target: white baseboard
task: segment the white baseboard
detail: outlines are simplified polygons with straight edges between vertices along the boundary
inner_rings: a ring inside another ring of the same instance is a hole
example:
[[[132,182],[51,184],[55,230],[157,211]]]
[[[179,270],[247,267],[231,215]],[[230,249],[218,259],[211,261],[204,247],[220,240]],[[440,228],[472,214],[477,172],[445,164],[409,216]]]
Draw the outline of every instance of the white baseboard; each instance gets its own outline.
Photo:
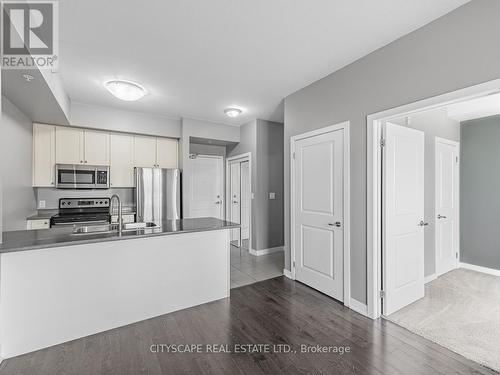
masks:
[[[437,274],[435,273],[424,277],[424,283],[426,284],[436,279],[437,279]]]
[[[364,304],[353,298],[350,298],[350,303],[349,308],[354,311],[364,316],[368,317],[368,309],[366,304]]]
[[[285,251],[283,247],[273,247],[275,248],[260,249],[262,250],[249,249],[249,253],[252,255],[256,256],[260,256],[269,254],[281,251]]]
[[[484,267],[466,263],[460,263],[460,268],[471,270],[488,274],[496,276],[500,276],[500,270]]]
[[[293,280],[292,272],[290,270],[284,269],[283,272],[284,276],[292,280]]]

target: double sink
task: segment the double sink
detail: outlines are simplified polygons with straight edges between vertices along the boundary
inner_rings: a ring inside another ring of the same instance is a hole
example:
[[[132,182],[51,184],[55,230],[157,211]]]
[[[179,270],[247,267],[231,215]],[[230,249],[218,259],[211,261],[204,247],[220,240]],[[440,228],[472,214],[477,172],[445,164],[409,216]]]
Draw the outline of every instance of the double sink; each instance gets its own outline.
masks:
[[[118,233],[118,224],[103,224],[99,225],[78,226],[74,228],[73,233],[75,235],[107,234]],[[153,222],[146,222],[144,223],[124,223],[123,225],[122,232],[137,232],[148,229],[153,229],[161,227]]]

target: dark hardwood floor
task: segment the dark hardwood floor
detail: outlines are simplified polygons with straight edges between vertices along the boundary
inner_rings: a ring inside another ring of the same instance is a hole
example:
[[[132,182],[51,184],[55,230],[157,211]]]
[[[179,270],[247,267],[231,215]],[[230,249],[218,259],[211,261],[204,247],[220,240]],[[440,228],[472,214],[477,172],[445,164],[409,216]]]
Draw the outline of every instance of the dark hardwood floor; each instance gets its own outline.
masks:
[[[385,375],[396,374],[426,375],[435,374],[494,374],[487,369],[385,320],[373,321],[349,310],[339,303],[299,283],[281,277],[231,290],[231,299],[214,302],[91,336],[18,357],[5,360],[0,366],[0,375],[114,374],[119,375],[160,374],[379,374]],[[260,352],[246,353],[207,353],[205,344],[228,344],[228,349],[244,349],[235,344],[289,344],[297,353]],[[151,353],[151,344],[201,344],[202,353],[168,353],[165,346],[163,352]],[[350,353],[300,353],[300,345],[312,347],[318,345],[350,347]]]

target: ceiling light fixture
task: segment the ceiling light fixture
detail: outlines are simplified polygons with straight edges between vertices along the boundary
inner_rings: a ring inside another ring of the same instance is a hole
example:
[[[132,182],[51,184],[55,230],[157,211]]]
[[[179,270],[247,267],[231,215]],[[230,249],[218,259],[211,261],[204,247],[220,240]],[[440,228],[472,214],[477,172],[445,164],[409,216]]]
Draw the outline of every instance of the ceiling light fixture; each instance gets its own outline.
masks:
[[[35,78],[35,77],[29,74],[22,74],[22,76],[25,80],[27,82],[32,82]]]
[[[113,80],[107,81],[104,84],[105,87],[111,94],[119,99],[126,101],[135,101],[140,99],[146,95],[147,93],[144,87],[134,82],[122,80]]]
[[[237,108],[228,108],[224,110],[224,113],[229,117],[233,118],[239,116],[242,112],[242,110]]]

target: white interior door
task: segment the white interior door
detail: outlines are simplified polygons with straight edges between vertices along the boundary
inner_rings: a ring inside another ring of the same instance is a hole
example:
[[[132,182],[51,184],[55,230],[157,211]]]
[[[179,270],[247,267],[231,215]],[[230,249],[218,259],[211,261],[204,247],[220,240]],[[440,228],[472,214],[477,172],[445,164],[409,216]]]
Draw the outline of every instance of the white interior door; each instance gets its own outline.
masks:
[[[250,178],[250,174],[249,161],[244,162],[240,163],[241,177],[241,240],[248,240],[250,236],[249,230],[250,226],[250,215],[251,193]]]
[[[230,221],[237,223],[241,223],[241,171],[240,162],[234,162],[230,164]],[[234,242],[238,247],[241,246],[240,229],[235,229],[231,231],[231,242]]]
[[[436,138],[435,157],[435,179],[436,183],[435,198],[435,212],[436,216],[435,221],[436,225],[435,230],[436,272],[438,276],[458,267],[459,231],[458,209],[459,201],[459,165],[458,161],[459,149],[459,143],[439,138]]]
[[[223,219],[223,157],[198,155],[195,159],[189,159],[191,168],[190,185],[190,217],[213,217]]]
[[[420,131],[397,125],[386,123],[384,131],[386,140],[383,156],[384,209],[383,266],[383,287],[385,294],[383,301],[383,313],[388,315],[417,300],[424,297],[424,230],[425,226],[424,217],[424,150],[425,134]]]
[[[295,273],[296,279],[342,302],[344,298],[343,290],[344,212],[343,202],[344,188],[344,129],[339,129],[331,132],[307,138],[296,140],[294,146],[295,153],[293,185],[294,189],[294,215]]]

